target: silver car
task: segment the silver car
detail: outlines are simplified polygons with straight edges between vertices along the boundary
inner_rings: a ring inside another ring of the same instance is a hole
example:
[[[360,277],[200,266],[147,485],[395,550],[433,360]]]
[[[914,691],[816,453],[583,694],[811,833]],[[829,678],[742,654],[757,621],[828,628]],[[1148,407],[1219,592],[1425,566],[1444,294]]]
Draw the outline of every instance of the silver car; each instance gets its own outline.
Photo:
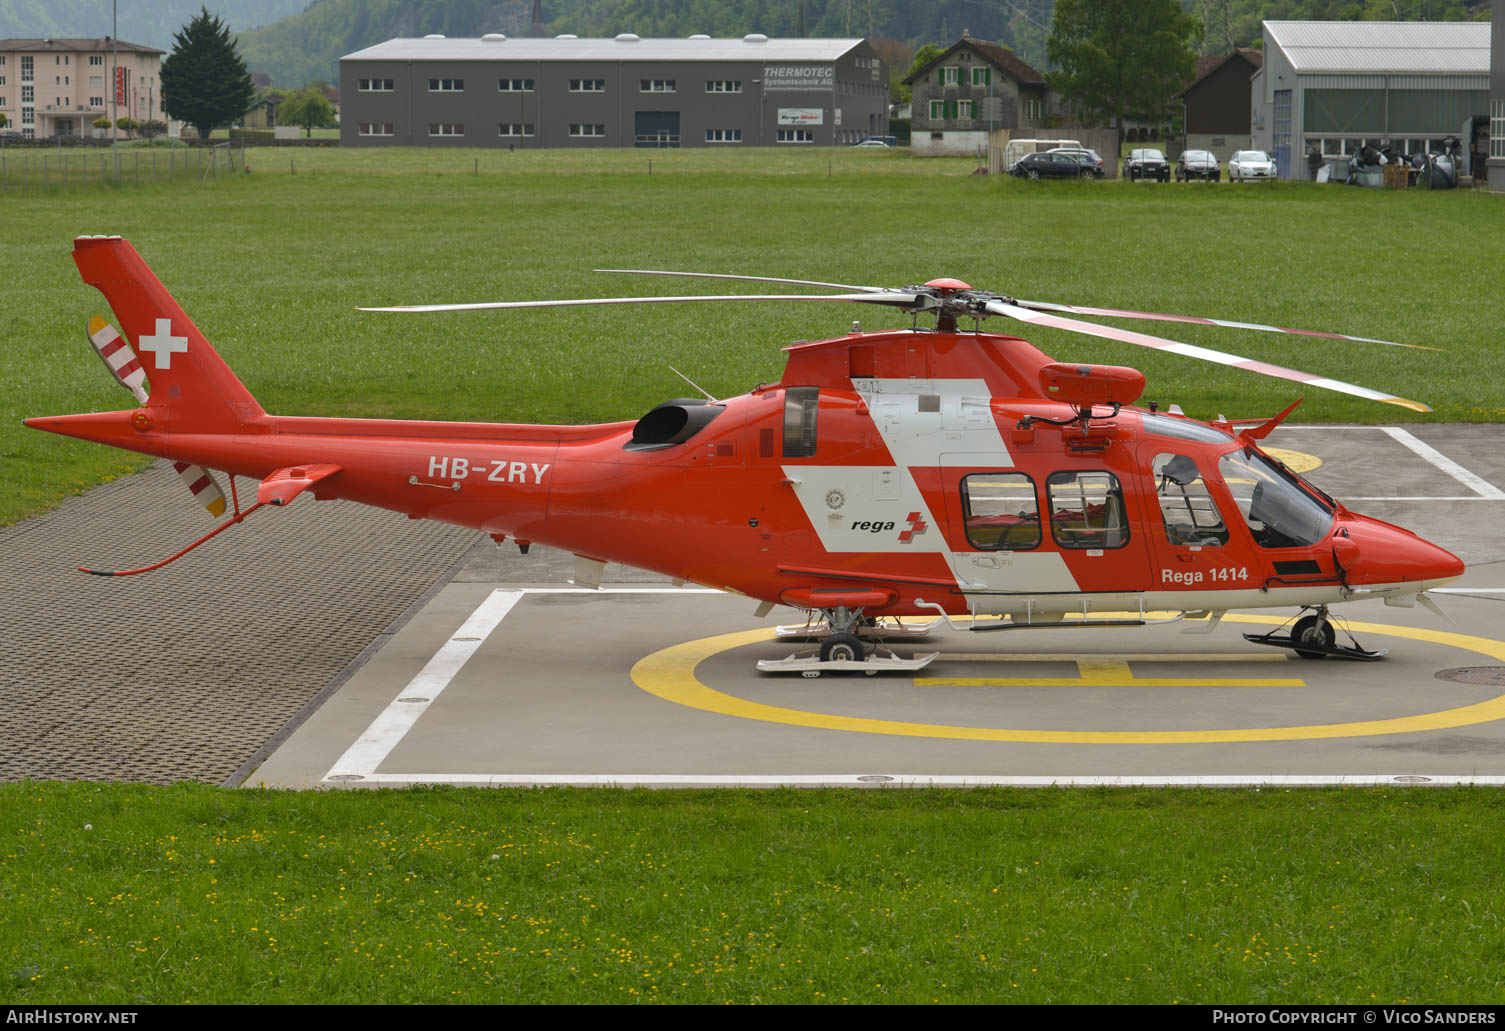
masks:
[[[1257,179],[1274,179],[1277,172],[1273,159],[1263,150],[1246,150],[1236,152],[1229,160],[1227,165],[1230,181]]]

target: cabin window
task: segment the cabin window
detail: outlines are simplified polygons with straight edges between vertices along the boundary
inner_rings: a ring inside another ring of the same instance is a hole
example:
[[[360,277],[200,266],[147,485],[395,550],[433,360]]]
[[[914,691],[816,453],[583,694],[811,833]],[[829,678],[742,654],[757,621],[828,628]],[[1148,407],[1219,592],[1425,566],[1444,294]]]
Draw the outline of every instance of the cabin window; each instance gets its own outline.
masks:
[[[967,541],[972,547],[981,550],[1023,550],[1037,547],[1041,541],[1041,529],[1037,497],[1033,480],[1024,473],[971,473],[962,478],[961,491]]]
[[[1153,459],[1153,472],[1167,540],[1175,546],[1219,546],[1228,543],[1228,531],[1196,462],[1189,456],[1163,452]]]
[[[1251,448],[1226,454],[1220,460],[1219,471],[1258,544],[1266,548],[1310,547],[1327,535],[1333,521],[1332,513],[1298,486],[1296,482],[1265,456]]]
[[[782,453],[784,458],[797,458],[812,457],[816,454],[819,387],[795,387],[786,390]]]
[[[1057,544],[1064,549],[1112,549],[1126,546],[1129,539],[1122,489],[1116,477],[1102,470],[1052,472],[1047,481],[1052,531]]]

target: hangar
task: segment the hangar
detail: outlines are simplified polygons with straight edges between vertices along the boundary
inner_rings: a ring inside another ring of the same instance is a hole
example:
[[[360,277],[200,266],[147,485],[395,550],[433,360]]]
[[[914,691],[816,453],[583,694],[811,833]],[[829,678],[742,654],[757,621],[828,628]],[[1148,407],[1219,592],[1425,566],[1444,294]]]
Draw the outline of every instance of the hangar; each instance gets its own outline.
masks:
[[[1484,22],[1363,22],[1264,21],[1264,64],[1252,77],[1251,117],[1253,145],[1274,155],[1280,178],[1304,178],[1307,155],[1315,146],[1326,159],[1354,156],[1361,147],[1390,144],[1403,153],[1439,150],[1445,137],[1460,136],[1467,154],[1471,120],[1489,114],[1491,26]]]
[[[341,58],[342,146],[650,147],[845,146],[888,132],[888,70],[874,50],[862,39],[773,39],[757,33],[733,40],[704,37],[649,39],[626,33],[610,38],[512,38],[496,33],[477,38],[393,39]]]

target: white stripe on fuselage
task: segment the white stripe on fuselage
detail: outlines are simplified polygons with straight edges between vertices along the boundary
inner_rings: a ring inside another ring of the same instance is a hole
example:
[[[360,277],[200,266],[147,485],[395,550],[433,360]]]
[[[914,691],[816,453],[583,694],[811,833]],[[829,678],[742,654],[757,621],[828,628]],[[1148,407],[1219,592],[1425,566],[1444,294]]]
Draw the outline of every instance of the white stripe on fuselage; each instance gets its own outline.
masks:
[[[932,512],[919,489],[911,469],[955,467],[1010,469],[1015,465],[998,429],[985,379],[853,379],[853,383],[868,408],[875,428],[894,461],[893,466],[784,466],[810,522],[828,553],[913,553],[942,555],[963,586],[993,590],[1072,591],[1079,588],[1059,553],[952,553],[942,528],[946,512]]]

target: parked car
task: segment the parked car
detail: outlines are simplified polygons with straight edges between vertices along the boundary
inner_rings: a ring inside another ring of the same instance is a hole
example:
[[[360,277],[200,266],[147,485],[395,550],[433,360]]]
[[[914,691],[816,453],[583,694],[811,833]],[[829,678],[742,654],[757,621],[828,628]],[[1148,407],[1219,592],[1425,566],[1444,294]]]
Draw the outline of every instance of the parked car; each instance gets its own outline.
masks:
[[[1189,181],[1193,179],[1209,179],[1215,182],[1220,181],[1221,173],[1219,162],[1211,152],[1203,150],[1188,150],[1179,155],[1177,159],[1175,176],[1178,181]]]
[[[1230,182],[1254,179],[1274,179],[1276,174],[1276,168],[1273,159],[1263,150],[1246,150],[1237,152],[1229,159],[1228,166]]]
[[[1056,153],[1067,154],[1084,158],[1096,169],[1100,170],[1104,174],[1099,174],[1096,178],[1102,178],[1105,173],[1105,168],[1103,159],[1096,151],[1089,148],[1071,147],[1059,147],[1050,149],[1047,153]]]
[[[1046,178],[1101,179],[1104,175],[1103,170],[1091,163],[1091,159],[1084,154],[1043,152],[1028,154],[1016,163],[1011,172],[1017,177],[1035,180]]]
[[[896,136],[890,135],[888,136],[873,136],[865,137],[859,142],[852,146],[861,147],[896,147],[898,144]]]
[[[867,138],[851,146],[859,148],[887,148],[889,145],[880,139],[872,138]]]
[[[1149,148],[1131,150],[1129,157],[1124,160],[1123,177],[1132,181],[1140,179],[1157,179],[1163,182],[1169,182],[1171,174],[1170,167],[1161,150]]]

